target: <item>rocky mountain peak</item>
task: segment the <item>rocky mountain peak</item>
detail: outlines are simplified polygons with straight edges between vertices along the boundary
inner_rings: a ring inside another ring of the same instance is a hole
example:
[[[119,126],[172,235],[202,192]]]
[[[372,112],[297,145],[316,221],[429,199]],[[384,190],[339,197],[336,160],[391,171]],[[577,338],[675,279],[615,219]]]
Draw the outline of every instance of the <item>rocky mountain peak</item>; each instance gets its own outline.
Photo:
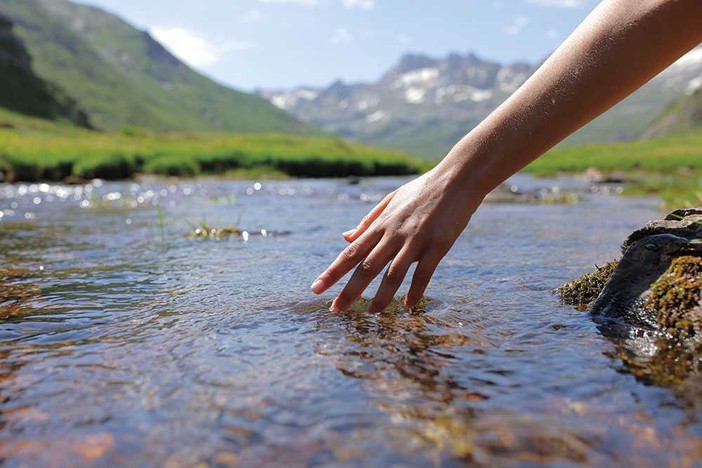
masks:
[[[527,80],[540,64],[521,62],[506,64],[484,59],[472,52],[463,54],[454,52],[440,59],[421,54],[406,54],[377,81],[372,83],[346,84],[338,81],[324,88],[302,87],[290,90],[261,90],[259,94],[277,106],[290,111],[302,119],[349,138],[408,151],[419,155],[441,157],[459,139],[483,119]],[[684,92],[691,94],[702,87],[702,45],[633,96],[576,136],[577,141],[606,141],[637,138],[643,131],[645,126],[673,100]]]
[[[435,67],[438,61],[428,56],[420,54],[409,53],[401,57],[397,65],[391,69],[389,73],[394,74],[398,74],[405,73],[425,68]]]

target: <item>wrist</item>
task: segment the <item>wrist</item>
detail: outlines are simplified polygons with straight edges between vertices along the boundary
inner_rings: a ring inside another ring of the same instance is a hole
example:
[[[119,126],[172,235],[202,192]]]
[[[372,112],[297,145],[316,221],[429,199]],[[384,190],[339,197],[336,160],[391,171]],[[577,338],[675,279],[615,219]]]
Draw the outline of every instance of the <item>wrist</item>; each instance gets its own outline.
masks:
[[[458,187],[471,198],[478,199],[478,204],[482,202],[483,198],[503,181],[500,173],[495,166],[497,155],[495,150],[471,133],[458,142],[437,166],[435,170],[448,180],[451,186]]]

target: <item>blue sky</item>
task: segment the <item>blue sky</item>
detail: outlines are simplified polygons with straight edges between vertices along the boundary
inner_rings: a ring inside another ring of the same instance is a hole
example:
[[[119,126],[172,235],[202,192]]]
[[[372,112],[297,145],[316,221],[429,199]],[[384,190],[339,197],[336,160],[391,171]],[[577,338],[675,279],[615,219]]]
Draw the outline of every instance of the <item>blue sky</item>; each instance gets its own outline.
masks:
[[[240,89],[251,90],[257,87],[287,88],[302,84],[325,85],[337,79],[354,82],[375,80],[406,52],[423,53],[439,57],[451,52],[465,53],[471,51],[482,57],[504,62],[541,60],[559,44],[599,2],[595,0],[148,0],[81,0],[117,14],[142,29],[148,30],[173,52],[196,69],[221,82]]]

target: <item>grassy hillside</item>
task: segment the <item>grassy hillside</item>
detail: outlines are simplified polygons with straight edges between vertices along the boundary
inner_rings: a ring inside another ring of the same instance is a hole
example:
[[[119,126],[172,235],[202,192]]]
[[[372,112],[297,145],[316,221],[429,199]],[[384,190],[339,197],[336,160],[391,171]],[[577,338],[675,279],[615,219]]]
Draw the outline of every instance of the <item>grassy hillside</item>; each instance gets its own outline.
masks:
[[[16,32],[26,43],[37,73],[43,79],[61,87],[84,109],[94,126],[106,130],[117,130],[127,127],[142,127],[155,130],[265,132],[318,133],[316,129],[279,110],[262,99],[224,87],[193,71],[168,52],[147,33],[137,30],[117,17],[95,8],[71,3],[65,0],[0,0],[0,13],[9,17],[17,25]]]
[[[225,174],[232,171],[239,173],[263,175],[280,174],[292,176],[333,177],[410,174],[419,172],[423,167],[421,163],[402,154],[347,142],[337,137],[317,136],[313,137],[278,134],[172,133],[151,133],[144,131],[130,131],[118,133],[105,133],[80,129],[66,125],[61,125],[0,110],[0,169],[6,180],[25,181],[60,181],[68,177],[85,178],[124,179],[141,172],[164,175],[191,176],[202,174]]]
[[[676,101],[660,116],[656,120],[647,130],[642,137],[646,138],[654,138],[674,134],[679,134],[692,131],[698,129],[702,126],[702,89],[698,89],[697,91]]]
[[[22,42],[14,33],[13,26],[10,20],[0,14],[0,106],[23,114],[55,120],[65,119],[83,127],[90,127],[87,117],[66,94],[55,86],[37,77],[31,68],[31,59]]]

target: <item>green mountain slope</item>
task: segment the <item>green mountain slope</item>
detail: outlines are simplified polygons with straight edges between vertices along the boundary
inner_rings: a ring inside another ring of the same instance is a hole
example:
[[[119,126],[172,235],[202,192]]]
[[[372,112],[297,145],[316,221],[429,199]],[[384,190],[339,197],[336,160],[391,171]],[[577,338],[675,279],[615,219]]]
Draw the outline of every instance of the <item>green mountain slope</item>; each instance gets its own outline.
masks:
[[[702,127],[702,89],[698,89],[697,91],[674,102],[665,112],[661,114],[645,132],[642,138],[653,138],[676,134],[685,133]]]
[[[87,117],[68,96],[55,86],[37,77],[32,69],[30,57],[22,41],[15,35],[12,22],[4,16],[0,14],[0,106],[22,114],[54,120],[66,120],[83,127],[90,127]]]
[[[190,69],[166,50],[147,33],[134,28],[119,18],[96,8],[72,3],[65,0],[0,0],[0,13],[9,17],[16,25],[16,32],[24,41],[33,60],[35,70],[40,77],[61,87],[84,109],[95,126],[109,131],[131,126],[146,127],[154,130],[263,132],[317,133],[316,129],[279,110],[260,98],[224,87]]]

